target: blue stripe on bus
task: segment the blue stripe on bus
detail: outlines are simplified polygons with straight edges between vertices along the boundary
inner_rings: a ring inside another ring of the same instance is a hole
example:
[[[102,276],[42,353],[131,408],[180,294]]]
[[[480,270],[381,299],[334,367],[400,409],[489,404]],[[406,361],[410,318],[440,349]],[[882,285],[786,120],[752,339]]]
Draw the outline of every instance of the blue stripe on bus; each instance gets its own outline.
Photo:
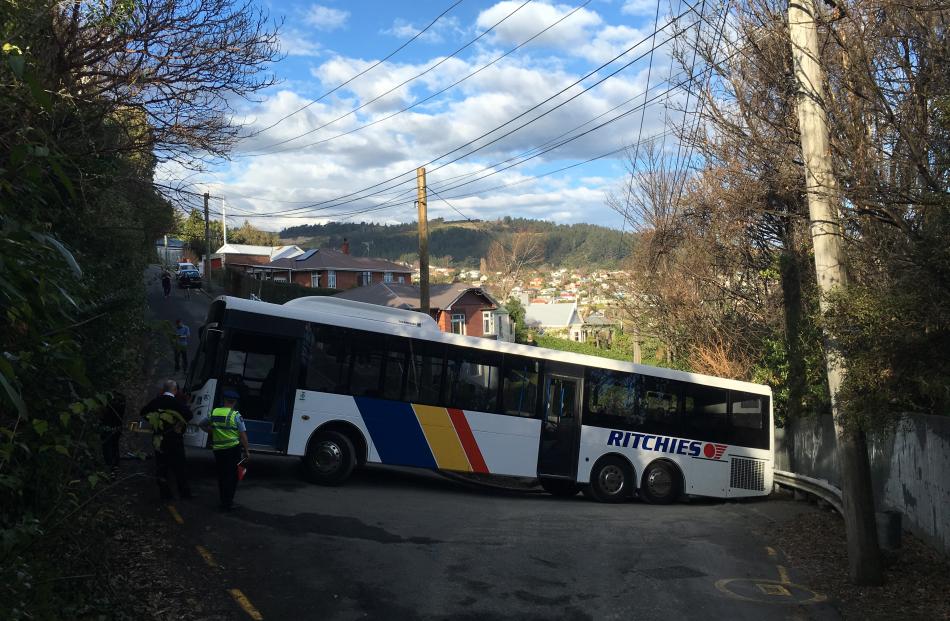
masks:
[[[386,464],[414,466],[435,469],[437,465],[411,404],[356,396],[354,399],[382,462]]]

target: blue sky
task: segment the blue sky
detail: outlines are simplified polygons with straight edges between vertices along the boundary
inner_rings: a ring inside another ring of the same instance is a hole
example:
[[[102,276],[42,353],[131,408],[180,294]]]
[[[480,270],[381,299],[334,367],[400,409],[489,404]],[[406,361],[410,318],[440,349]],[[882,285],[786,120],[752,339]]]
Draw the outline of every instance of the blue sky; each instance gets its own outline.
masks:
[[[430,217],[495,219],[507,215],[546,219],[562,223],[587,222],[621,228],[623,218],[607,206],[607,195],[621,191],[626,176],[623,152],[560,172],[540,176],[654,136],[668,153],[676,152],[675,137],[659,138],[670,121],[681,123],[683,114],[666,110],[681,100],[681,94],[654,99],[647,107],[641,132],[641,107],[649,73],[649,99],[665,93],[671,72],[670,45],[659,46],[649,69],[648,57],[657,5],[640,0],[592,0],[538,38],[457,85],[451,86],[583,5],[583,0],[572,3],[509,1],[464,0],[393,58],[324,98],[317,99],[396,49],[455,1],[397,2],[323,0],[319,3],[273,1],[265,5],[273,17],[282,17],[281,46],[285,57],[272,67],[280,83],[253,102],[238,102],[235,117],[249,137],[238,144],[231,159],[187,179],[196,188],[224,199],[233,226],[247,217],[257,226],[274,230],[290,225],[346,219],[400,222],[415,220],[413,176],[406,173],[425,163],[428,171]],[[645,42],[587,80],[485,138],[478,138],[555,94],[645,37]],[[568,138],[623,113],[627,114],[598,130],[519,165],[501,170],[551,143],[556,137]],[[540,115],[632,60],[630,66],[545,116]],[[501,20],[490,33],[421,77],[416,77]],[[171,164],[161,167],[158,177],[171,180],[191,175]],[[679,0],[660,0],[660,25],[667,23]],[[538,116],[537,120],[493,143],[488,142]],[[678,66],[672,66],[673,82],[683,78]],[[341,198],[392,178],[375,189]],[[669,27],[656,39],[657,45],[673,31]],[[449,163],[480,145],[483,149]]]

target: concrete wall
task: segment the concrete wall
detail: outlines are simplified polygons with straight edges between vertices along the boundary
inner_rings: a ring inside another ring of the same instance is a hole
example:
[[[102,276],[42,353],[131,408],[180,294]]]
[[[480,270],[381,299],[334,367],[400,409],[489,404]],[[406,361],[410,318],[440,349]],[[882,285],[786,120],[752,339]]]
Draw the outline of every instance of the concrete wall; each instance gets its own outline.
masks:
[[[950,554],[950,417],[915,415],[907,415],[893,432],[870,437],[868,449],[876,504],[879,510],[894,510],[902,513],[904,527],[925,539],[946,554]],[[783,429],[777,429],[775,449],[776,468],[827,480],[839,486],[834,433],[831,417],[825,416],[792,421]]]

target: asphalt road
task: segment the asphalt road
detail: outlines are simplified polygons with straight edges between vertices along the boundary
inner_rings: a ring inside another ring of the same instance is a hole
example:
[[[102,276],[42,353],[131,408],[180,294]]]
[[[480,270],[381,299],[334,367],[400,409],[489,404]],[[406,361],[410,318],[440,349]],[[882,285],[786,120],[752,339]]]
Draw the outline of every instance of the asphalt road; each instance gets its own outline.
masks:
[[[192,555],[204,572],[240,589],[249,609],[265,619],[736,619],[838,619],[838,614],[813,585],[787,569],[780,550],[771,549],[769,535],[776,525],[802,511],[816,511],[809,505],[788,500],[729,502],[698,500],[667,506],[650,506],[637,501],[605,506],[582,498],[560,499],[535,492],[510,492],[472,488],[425,471],[373,468],[357,472],[344,487],[330,488],[306,484],[296,459],[254,455],[235,499],[243,508],[227,515],[216,512],[217,493],[212,454],[196,450],[188,454],[195,500],[176,502],[165,519],[176,518],[182,556]],[[196,333],[209,298],[200,293],[163,299],[156,281],[149,296],[156,318],[184,318]],[[235,618],[249,618],[235,604]]]

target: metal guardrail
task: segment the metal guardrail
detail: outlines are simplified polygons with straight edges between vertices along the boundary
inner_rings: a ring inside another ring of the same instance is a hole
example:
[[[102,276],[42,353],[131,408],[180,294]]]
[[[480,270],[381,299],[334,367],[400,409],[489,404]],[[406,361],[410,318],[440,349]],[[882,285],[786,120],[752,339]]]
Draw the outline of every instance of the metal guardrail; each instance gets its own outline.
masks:
[[[774,483],[783,487],[795,489],[812,495],[826,502],[836,509],[839,514],[843,514],[843,508],[840,489],[826,481],[786,471],[774,470]]]

